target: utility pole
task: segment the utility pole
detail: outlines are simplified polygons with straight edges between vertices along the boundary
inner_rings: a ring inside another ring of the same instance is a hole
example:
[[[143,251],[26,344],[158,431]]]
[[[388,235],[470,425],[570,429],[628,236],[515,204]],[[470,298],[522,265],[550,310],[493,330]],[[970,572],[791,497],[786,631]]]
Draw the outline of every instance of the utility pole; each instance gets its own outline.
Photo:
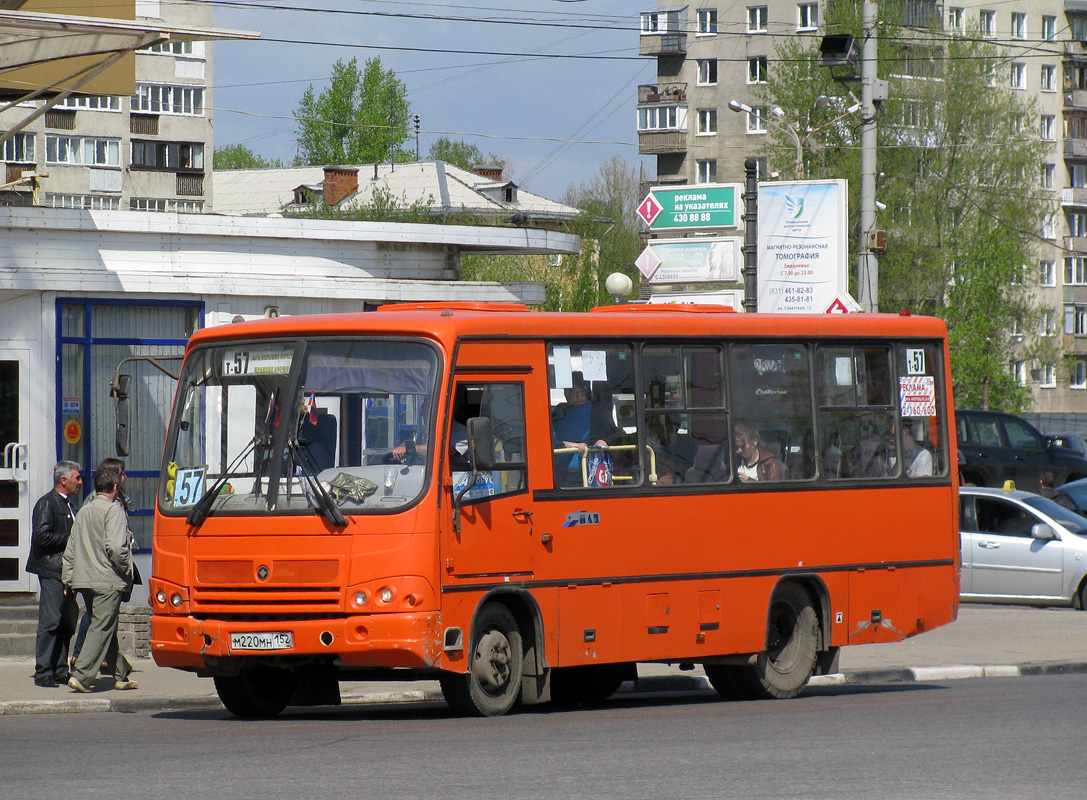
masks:
[[[863,4],[863,41],[861,57],[861,101],[862,107],[861,154],[860,217],[860,238],[858,250],[857,279],[858,300],[864,311],[873,312],[878,311],[878,257],[871,247],[871,236],[876,227],[876,160],[877,146],[876,101],[884,99],[886,92],[885,85],[878,80],[877,43],[878,8],[875,0],[866,0]]]

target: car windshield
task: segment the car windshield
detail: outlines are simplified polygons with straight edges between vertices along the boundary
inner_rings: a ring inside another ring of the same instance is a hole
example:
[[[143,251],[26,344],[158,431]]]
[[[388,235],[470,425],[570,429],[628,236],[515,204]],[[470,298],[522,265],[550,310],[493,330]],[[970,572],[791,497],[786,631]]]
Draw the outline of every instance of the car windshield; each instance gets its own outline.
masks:
[[[425,489],[427,437],[438,364],[436,350],[422,342],[383,340],[242,341],[196,349],[187,357],[169,432],[159,506],[165,514],[188,514],[201,503],[213,514],[322,513],[337,518],[333,507],[344,514],[391,510],[411,503]]]
[[[1087,519],[1049,499],[1037,495],[1023,500],[1026,504],[1048,516],[1058,522],[1067,530],[1078,535],[1087,535]]]

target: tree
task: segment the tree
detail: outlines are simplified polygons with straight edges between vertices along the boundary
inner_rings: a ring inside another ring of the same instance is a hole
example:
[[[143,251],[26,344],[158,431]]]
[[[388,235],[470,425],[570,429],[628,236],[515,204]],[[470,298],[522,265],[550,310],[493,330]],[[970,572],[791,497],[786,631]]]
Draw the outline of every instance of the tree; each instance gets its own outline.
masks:
[[[1008,372],[1010,352],[1052,364],[1056,356],[1053,337],[1038,337],[1018,347],[1012,331],[1035,330],[1042,314],[1032,295],[1033,270],[1024,275],[1023,265],[1036,263],[1035,247],[1041,239],[1041,223],[1055,208],[1038,184],[1045,146],[1035,134],[1037,113],[1031,104],[993,78],[1004,65],[997,48],[974,32],[959,36],[901,30],[902,6],[881,3],[879,76],[889,80],[889,96],[878,109],[878,196],[887,209],[879,213],[879,227],[888,230],[888,251],[880,256],[880,309],[905,309],[940,316],[948,323],[957,404],[1022,411],[1030,395]],[[805,47],[796,40],[779,45],[776,70],[768,82],[767,98],[782,107],[803,139],[808,178],[849,178],[851,247],[859,236],[858,208],[860,119],[843,111],[852,101],[846,98],[822,111],[813,111],[818,95],[841,96],[842,90],[818,64],[816,45]],[[790,177],[797,146],[789,133],[770,126],[770,162]],[[860,34],[859,4],[828,5],[827,31]],[[818,136],[824,147],[810,148]]]
[[[279,158],[270,160],[255,153],[240,143],[216,148],[213,155],[213,170],[277,168],[284,166]]]
[[[446,137],[440,137],[431,146],[428,153],[429,160],[440,160],[454,165],[470,172],[477,166],[484,165],[502,167],[504,171],[508,173],[509,166],[506,160],[493,154],[486,155],[476,146],[461,140],[453,140]]]
[[[401,162],[413,160],[413,154],[401,147],[408,138],[411,115],[406,88],[391,70],[383,70],[379,57],[367,60],[361,72],[354,57],[348,63],[339,60],[333,65],[329,87],[317,95],[312,85],[305,90],[295,114],[298,121],[297,139],[299,152],[295,163],[299,165],[355,164],[392,161]]]

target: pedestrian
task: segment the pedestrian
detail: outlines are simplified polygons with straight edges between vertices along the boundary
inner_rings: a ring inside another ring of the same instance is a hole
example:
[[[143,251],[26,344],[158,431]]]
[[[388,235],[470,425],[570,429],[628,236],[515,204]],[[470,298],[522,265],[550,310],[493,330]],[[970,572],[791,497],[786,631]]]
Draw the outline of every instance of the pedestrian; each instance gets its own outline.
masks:
[[[63,558],[62,578],[65,585],[80,593],[91,620],[85,642],[68,682],[72,690],[88,693],[103,661],[113,666],[114,689],[124,690],[137,688],[137,683],[130,679],[131,665],[119,648],[116,636],[122,595],[130,591],[133,583],[132,538],[122,506],[116,502],[120,488],[120,474],[115,470],[102,468],[94,478],[96,498],[77,515]]]
[[[26,567],[27,572],[39,575],[39,615],[36,636],[34,683],[42,687],[55,687],[68,681],[69,673],[67,657],[69,642],[75,627],[77,608],[74,596],[66,592],[62,577],[62,560],[74,521],[72,498],[81,486],[80,464],[62,459],[53,468],[54,488],[38,500],[33,511],[33,528],[30,553]]]
[[[128,512],[129,507],[124,488],[126,475],[125,462],[117,458],[107,457],[101,461],[95,473],[108,469],[116,471],[119,476],[119,487],[116,501]],[[70,661],[70,669],[73,669],[80,653],[90,625],[90,615],[85,609],[76,631],[75,641],[71,648]],[[97,492],[93,491],[84,500],[83,507],[89,505],[97,496]],[[108,665],[103,664],[103,669],[109,669]]]

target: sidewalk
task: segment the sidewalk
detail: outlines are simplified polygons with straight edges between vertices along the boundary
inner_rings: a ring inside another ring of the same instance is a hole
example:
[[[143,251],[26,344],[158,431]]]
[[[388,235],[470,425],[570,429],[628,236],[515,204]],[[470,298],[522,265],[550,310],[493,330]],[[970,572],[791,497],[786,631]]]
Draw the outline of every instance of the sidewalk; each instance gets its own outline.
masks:
[[[971,677],[1002,677],[1087,671],[1087,612],[1064,609],[963,605],[957,622],[900,643],[847,647],[842,650],[840,674],[813,678],[812,685],[937,680]],[[102,711],[174,710],[200,708],[221,708],[211,679],[200,678],[182,671],[160,668],[148,659],[135,659],[133,677],[140,685],[136,691],[115,691],[112,679],[100,678],[91,694],[78,694],[64,687],[49,689],[34,686],[32,658],[0,658],[0,714],[56,713]],[[340,685],[344,704],[403,702],[443,699],[436,681],[411,682],[347,682]],[[668,691],[710,691],[701,668],[682,672],[677,665],[641,664],[639,681],[623,685],[623,692]]]

